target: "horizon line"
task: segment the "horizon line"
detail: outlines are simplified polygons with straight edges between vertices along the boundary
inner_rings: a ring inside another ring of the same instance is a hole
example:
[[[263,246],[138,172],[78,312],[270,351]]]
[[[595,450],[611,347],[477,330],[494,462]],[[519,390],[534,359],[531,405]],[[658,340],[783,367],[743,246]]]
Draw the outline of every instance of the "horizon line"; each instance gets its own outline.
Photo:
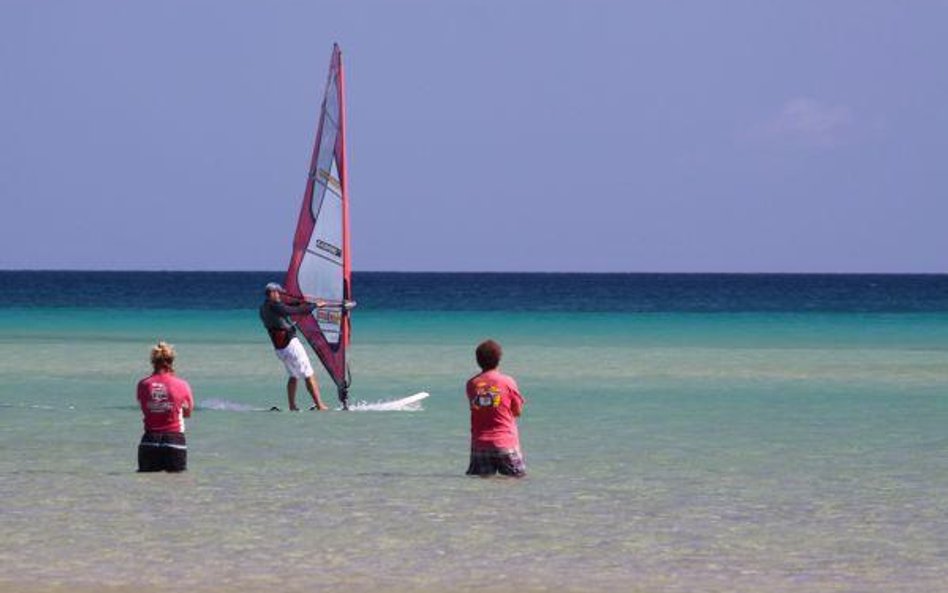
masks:
[[[573,275],[758,275],[861,276],[948,276],[948,271],[940,272],[899,272],[837,271],[828,272],[804,271],[586,271],[564,270],[555,271],[543,270],[504,271],[492,270],[353,270],[353,273],[382,274],[467,274],[554,275],[558,274]],[[41,273],[195,273],[220,274],[226,273],[267,274],[285,274],[284,270],[221,269],[217,270],[203,269],[130,269],[111,268],[107,269],[83,268],[0,268],[0,273],[34,272]]]

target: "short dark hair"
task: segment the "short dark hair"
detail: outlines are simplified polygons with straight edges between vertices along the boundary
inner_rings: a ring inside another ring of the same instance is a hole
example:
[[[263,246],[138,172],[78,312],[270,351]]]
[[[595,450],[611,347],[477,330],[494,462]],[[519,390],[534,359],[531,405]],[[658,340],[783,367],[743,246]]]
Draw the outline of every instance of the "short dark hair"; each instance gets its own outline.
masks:
[[[476,351],[476,361],[483,371],[493,370],[498,366],[502,356],[502,349],[499,343],[493,340],[486,340],[477,346]]]

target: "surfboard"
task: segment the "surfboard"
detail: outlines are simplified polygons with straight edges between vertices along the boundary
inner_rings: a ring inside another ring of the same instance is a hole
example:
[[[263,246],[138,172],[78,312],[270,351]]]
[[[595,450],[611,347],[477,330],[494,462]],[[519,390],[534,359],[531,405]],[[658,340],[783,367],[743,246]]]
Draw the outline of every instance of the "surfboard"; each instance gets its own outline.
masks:
[[[365,401],[359,401],[355,403],[350,403],[347,409],[350,411],[419,411],[423,410],[421,402],[431,395],[427,392],[420,392],[413,395],[393,400],[381,400],[374,403],[370,403]],[[281,407],[273,405],[268,411],[273,411],[277,412],[282,411]]]
[[[420,392],[409,396],[394,400],[386,400],[370,403],[363,401],[350,405],[349,409],[353,411],[419,411],[423,409],[421,402],[431,395],[427,392]]]

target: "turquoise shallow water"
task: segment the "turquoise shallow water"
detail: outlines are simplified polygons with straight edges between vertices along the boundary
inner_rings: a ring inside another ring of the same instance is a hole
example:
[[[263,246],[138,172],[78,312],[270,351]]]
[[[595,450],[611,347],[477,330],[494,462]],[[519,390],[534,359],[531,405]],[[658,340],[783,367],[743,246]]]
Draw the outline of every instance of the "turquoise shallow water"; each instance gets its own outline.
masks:
[[[354,398],[374,401],[429,390],[423,412],[277,413],[243,411],[284,404],[282,373],[251,310],[0,309],[0,590],[285,591],[760,591],[942,591],[948,568],[948,436],[948,315],[939,313],[621,313],[410,311],[364,311],[358,316],[353,343]],[[489,335],[505,345],[504,369],[517,377],[528,400],[521,431],[530,475],[523,481],[466,479],[467,416],[460,389],[473,370],[472,347]],[[177,345],[180,373],[191,382],[200,408],[188,425],[191,470],[183,476],[135,474],[140,421],[133,397],[134,384],[147,370],[148,347],[159,337]]]

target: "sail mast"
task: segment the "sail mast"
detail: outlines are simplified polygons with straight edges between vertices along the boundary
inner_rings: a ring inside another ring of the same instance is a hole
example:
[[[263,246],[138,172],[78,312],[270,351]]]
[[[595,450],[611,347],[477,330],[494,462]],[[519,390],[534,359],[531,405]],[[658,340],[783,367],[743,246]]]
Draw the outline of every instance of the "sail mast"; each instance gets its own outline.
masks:
[[[338,44],[334,43],[334,54],[338,70],[339,104],[339,131],[337,151],[339,158],[339,168],[342,204],[343,279],[343,304],[354,303],[354,297],[352,292],[351,279],[350,221],[349,216],[349,182],[346,145],[347,131],[345,76],[341,49]],[[344,349],[347,353],[350,337],[350,307],[342,306],[342,322],[340,331]],[[344,363],[345,367],[344,386],[337,386],[339,390],[339,398],[343,403],[344,407],[348,408],[348,389],[350,382],[347,358]]]
[[[349,215],[349,184],[346,143],[347,132],[345,77],[341,50],[338,45],[334,43],[334,51],[338,57],[338,78],[340,102],[339,115],[339,145],[338,149],[341,163],[340,178],[342,192],[343,220],[343,235],[345,291],[345,299],[351,301],[353,297],[350,284],[351,272],[350,232]],[[348,331],[346,331],[346,341],[348,344]]]

